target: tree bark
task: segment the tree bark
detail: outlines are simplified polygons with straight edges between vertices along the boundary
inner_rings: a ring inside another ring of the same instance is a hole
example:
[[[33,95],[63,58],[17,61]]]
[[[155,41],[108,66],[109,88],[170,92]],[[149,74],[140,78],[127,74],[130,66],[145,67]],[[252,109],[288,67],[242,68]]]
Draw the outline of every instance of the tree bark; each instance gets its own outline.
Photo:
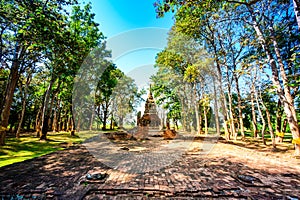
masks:
[[[1,113],[0,134],[0,146],[6,145],[5,144],[6,130],[9,123],[10,109],[12,104],[14,93],[19,77],[18,69],[19,65],[18,61],[16,60],[14,60],[12,64],[12,67],[10,73],[4,102],[3,109]]]
[[[205,128],[204,126],[205,130],[205,135],[208,135],[208,118],[207,120],[208,109],[205,105],[203,109],[204,113],[204,118]]]
[[[41,109],[40,107],[36,116],[35,125],[36,133],[37,135],[35,136],[40,137],[41,135],[41,118],[42,106]]]
[[[201,120],[199,114],[200,116],[199,111],[199,104],[197,103],[196,92],[196,87],[194,83],[193,90],[193,100],[192,100],[194,104],[194,109],[196,117],[196,124],[197,128],[196,132],[197,130],[196,134],[199,135],[200,135],[202,130],[200,129],[202,129],[201,124]]]
[[[24,91],[22,103],[22,108],[21,115],[18,126],[16,134],[16,138],[19,138],[20,137],[20,133],[22,126],[25,113],[26,107],[27,95],[28,91],[28,87],[30,83],[31,79],[31,74],[29,74],[26,81],[24,88]]]
[[[58,132],[58,112],[60,105],[60,99],[58,99],[56,103],[55,109],[54,110],[53,119],[52,128],[53,132]]]
[[[229,122],[231,133],[231,134],[234,138],[234,140],[237,140],[237,134],[235,129],[234,118],[232,104],[233,104],[232,100],[231,85],[230,79],[229,76],[229,71],[228,66],[226,66],[227,74],[226,72],[227,76],[227,80],[228,84],[227,83],[228,92],[229,114]]]
[[[291,95],[286,74],[284,68],[279,49],[277,42],[274,36],[270,38],[272,40],[279,65],[280,75],[282,79],[283,85],[282,87],[279,80],[279,75],[277,65],[269,47],[257,22],[254,14],[253,9],[248,6],[249,10],[251,14],[253,23],[253,27],[255,30],[259,40],[266,54],[271,67],[272,73],[272,81],[274,86],[275,86],[280,99],[283,103],[284,110],[287,117],[288,123],[289,123],[293,138],[293,142],[295,146],[295,155],[300,155],[300,137],[298,121],[296,117],[296,112],[293,99]],[[273,29],[270,27],[271,34],[273,34]]]
[[[106,110],[104,110],[103,123],[102,130],[106,130],[107,119],[107,115],[108,111]]]
[[[281,133],[282,129],[282,111],[281,107],[282,107],[281,101],[282,100],[278,99],[277,107],[276,118],[276,128],[277,142],[279,143],[283,142],[282,131]]]
[[[298,0],[293,0],[294,8],[294,10],[298,26],[298,29],[300,29],[300,11],[299,13],[300,9],[300,1]]]
[[[257,127],[257,123],[255,110],[254,97],[254,89],[255,91],[254,86],[255,88],[254,83],[252,83],[251,90],[251,104],[252,122],[253,134],[254,138],[257,138],[258,137],[257,132],[258,132]]]
[[[290,127],[293,138],[293,142],[295,142],[295,153],[296,155],[300,155],[300,132],[296,111],[294,104],[294,99],[291,94],[290,88],[288,84],[288,79],[285,71],[284,66],[278,45],[274,35],[274,31],[272,27],[270,28],[272,36],[271,39],[272,39],[276,55],[279,66],[280,75],[282,79],[283,85],[283,91],[284,95],[281,96],[284,100],[284,108]],[[282,90],[281,86],[280,89]]]
[[[42,134],[40,138],[40,140],[47,140],[48,125],[49,125],[48,121],[50,117],[50,113],[48,106],[50,99],[50,93],[53,85],[55,81],[52,77],[49,84],[49,85],[46,91],[43,107],[42,114],[41,126]]]
[[[259,94],[261,101],[261,103],[266,113],[267,120],[269,131],[271,136],[272,144],[273,149],[276,149],[276,144],[275,137],[272,125],[270,112],[269,111],[266,106],[263,100],[261,93]]]
[[[91,114],[91,118],[90,118],[90,126],[89,126],[89,129],[91,131],[93,130],[94,114],[95,114],[94,109],[93,110],[92,114]],[[93,107],[94,108],[94,107]]]
[[[220,129],[219,111],[219,109],[217,97],[216,84],[215,86],[216,82],[215,84],[215,79],[213,76],[213,81],[214,97],[214,107],[215,121],[216,131],[219,136],[221,134]]]
[[[234,78],[236,83],[236,87],[238,100],[238,107],[239,121],[241,133],[242,139],[246,138],[245,137],[245,133],[243,119],[242,103],[242,100],[239,87],[239,83],[237,75],[235,73]]]
[[[260,107],[260,105],[258,97],[257,90],[255,90],[255,98],[256,102],[259,115],[262,121],[262,131],[261,129],[262,141],[264,145],[266,145],[265,136],[265,132],[266,124],[262,111]]]

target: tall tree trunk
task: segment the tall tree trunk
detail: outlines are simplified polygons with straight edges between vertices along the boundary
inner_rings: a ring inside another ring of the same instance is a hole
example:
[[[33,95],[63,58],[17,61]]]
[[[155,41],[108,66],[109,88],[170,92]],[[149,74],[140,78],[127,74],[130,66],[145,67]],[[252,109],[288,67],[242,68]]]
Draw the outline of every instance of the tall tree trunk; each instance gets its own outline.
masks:
[[[283,142],[283,132],[281,131],[282,129],[282,106],[281,101],[282,100],[278,99],[277,107],[276,118],[276,128],[277,142],[279,143]]]
[[[71,132],[71,127],[72,125],[71,120],[71,116],[69,115],[67,110],[66,109],[67,121],[67,127],[66,125],[67,129],[67,132]]]
[[[242,104],[242,100],[239,87],[239,83],[237,75],[235,73],[234,77],[236,85],[237,94],[238,100],[238,107],[239,121],[240,127],[242,138],[243,140],[245,137],[244,127],[243,118]]]
[[[19,77],[18,69],[19,65],[19,64],[16,57],[12,64],[12,67],[10,73],[6,90],[6,93],[4,101],[3,110],[2,109],[1,113],[0,134],[0,146],[1,146],[5,145],[5,140],[7,127],[9,123],[10,109],[12,104],[14,93]]]
[[[231,135],[235,138],[233,139],[237,140],[237,134],[235,129],[234,118],[232,104],[233,104],[232,99],[231,84],[229,75],[229,71],[228,66],[226,66],[227,82],[228,82],[227,84],[228,92],[229,114],[229,126],[230,124]]]
[[[255,88],[254,83],[252,83],[251,90],[251,104],[252,122],[253,134],[254,138],[257,138],[258,137],[257,132],[258,132],[257,127],[257,123],[255,109],[255,105],[254,100],[255,102],[254,98],[255,100],[254,96],[255,92],[254,93]]]
[[[266,124],[262,111],[260,107],[260,105],[258,97],[257,90],[255,90],[255,98],[256,102],[259,115],[262,121],[262,131],[261,129],[262,141],[264,145],[266,145],[265,136],[265,132]]]
[[[225,134],[226,140],[230,140],[230,136],[227,125],[229,116],[228,115],[225,95],[224,92],[222,85],[222,71],[220,62],[219,57],[219,53],[217,49],[217,44],[216,46],[215,38],[214,37],[209,40],[210,44],[213,48],[213,52],[214,54],[216,67],[217,69],[215,74],[217,78],[218,88],[218,89],[220,92],[220,98],[221,108],[224,119],[223,127],[225,131]],[[211,32],[213,36],[214,35],[214,31],[209,25],[208,27]]]
[[[58,132],[58,113],[60,105],[60,101],[62,100],[58,99],[56,103],[55,109],[54,110],[53,119],[52,128],[53,132]]]
[[[71,118],[72,127],[71,134],[71,135],[74,134],[75,136],[75,130],[76,132],[75,127],[75,119],[73,110],[73,106],[71,102],[70,106]]]
[[[227,140],[231,140],[231,131],[230,118],[227,106],[227,101],[225,97],[225,94],[224,94],[222,86],[220,86],[221,92],[221,103],[223,112],[224,120],[224,126],[226,138]],[[228,128],[229,125],[229,130]]]
[[[259,41],[266,54],[271,67],[272,73],[272,80],[273,84],[276,88],[279,97],[283,103],[284,110],[287,117],[288,123],[289,123],[293,138],[293,142],[295,146],[295,155],[300,155],[300,137],[298,121],[296,117],[296,111],[294,105],[293,99],[291,95],[289,86],[288,85],[288,81],[286,75],[278,46],[274,36],[271,38],[272,40],[279,65],[280,73],[281,79],[282,77],[283,86],[281,86],[277,65],[269,47],[259,26],[256,20],[256,17],[254,13],[252,8],[248,6],[249,11],[250,11],[253,22],[253,27],[256,32]],[[271,34],[274,32],[271,26],[270,28]]]
[[[217,95],[216,84],[215,79],[213,76],[213,81],[214,97],[214,107],[215,121],[216,131],[219,136],[221,134],[220,130],[219,109]]]
[[[261,92],[259,94],[261,101],[262,106],[266,113],[267,120],[269,131],[271,136],[272,144],[273,149],[276,149],[276,144],[275,137],[272,125],[270,112],[269,111],[264,102],[262,97]]]
[[[107,119],[107,115],[108,111],[106,110],[104,110],[103,123],[102,130],[106,130]]]
[[[289,83],[284,67],[283,61],[280,52],[278,44],[276,38],[275,40],[274,31],[272,27],[270,28],[272,36],[271,38],[273,42],[274,47],[277,59],[279,65],[280,75],[282,79],[283,85],[283,89],[284,94],[282,97],[284,100],[284,109],[289,123],[293,138],[293,142],[295,146],[295,153],[296,155],[300,155],[300,131],[297,116],[295,107],[294,103],[294,99],[292,95],[291,96],[291,91],[289,86],[288,83]],[[281,90],[282,90],[282,89],[280,86]]]
[[[187,130],[187,126],[185,114],[186,114],[185,110],[185,106],[183,98],[184,97],[180,97],[180,102],[182,106],[181,107],[181,111],[182,117],[181,121],[183,130],[183,132],[186,132]]]
[[[71,136],[75,136],[75,127],[74,129],[75,125],[74,123],[75,123],[73,115],[70,116],[71,120],[71,126],[70,124],[71,128]]]
[[[80,132],[81,128],[81,114],[78,114],[76,111],[77,118],[75,126],[76,124],[76,132]]]
[[[90,122],[89,130],[92,131],[93,129],[93,125],[95,112],[93,111],[91,115]]]
[[[293,0],[295,14],[298,26],[298,29],[300,29],[300,11],[299,13],[300,9],[300,1],[298,0]]]
[[[27,95],[28,91],[28,87],[30,83],[31,79],[31,74],[29,74],[26,81],[24,88],[24,91],[22,103],[22,108],[21,115],[17,130],[16,134],[16,138],[19,138],[20,137],[20,133],[22,126],[25,113],[26,107]]]
[[[40,140],[47,140],[48,125],[48,121],[50,117],[50,111],[48,107],[49,105],[48,106],[50,99],[50,93],[55,80],[52,78],[50,81],[49,85],[46,91],[45,97],[43,105],[42,115],[41,126],[42,134],[40,138]]]
[[[111,112],[111,116],[110,125],[110,130],[113,130],[114,124],[114,117],[113,112]]]
[[[48,129],[52,129],[53,132],[52,125],[53,118],[52,120],[51,118],[53,110],[53,106],[55,97],[54,96],[51,100],[49,111],[49,116],[47,124],[48,123],[47,127],[48,125]]]
[[[202,122],[199,112],[199,104],[197,103],[196,92],[197,94],[196,90],[196,86],[194,83],[193,90],[193,96],[192,101],[194,105],[194,109],[196,117],[196,135],[200,135],[202,130],[200,129],[202,129],[201,124],[201,120]]]
[[[287,123],[287,119],[284,119],[283,126],[282,125],[282,130],[281,130],[284,134],[286,131]]]
[[[35,136],[40,137],[41,135],[41,119],[42,109],[43,109],[41,106],[41,109],[40,107],[36,116],[35,124],[36,124],[35,126],[36,130],[36,134],[38,135]]]
[[[227,140],[230,140],[230,131],[228,129],[228,125],[230,125],[229,118],[230,118],[228,112],[227,105],[227,101],[225,97],[224,91],[222,85],[222,75],[221,68],[220,64],[217,63],[218,78],[219,90],[220,92],[221,106],[223,113],[224,118],[224,122],[225,136]]]
[[[61,106],[59,106],[59,107],[57,119],[57,132],[60,132],[62,130],[61,127],[62,115],[61,111],[62,113],[63,102]]]
[[[208,135],[208,118],[207,120],[208,109],[205,105],[203,110],[204,112],[204,116],[205,130],[205,135]]]

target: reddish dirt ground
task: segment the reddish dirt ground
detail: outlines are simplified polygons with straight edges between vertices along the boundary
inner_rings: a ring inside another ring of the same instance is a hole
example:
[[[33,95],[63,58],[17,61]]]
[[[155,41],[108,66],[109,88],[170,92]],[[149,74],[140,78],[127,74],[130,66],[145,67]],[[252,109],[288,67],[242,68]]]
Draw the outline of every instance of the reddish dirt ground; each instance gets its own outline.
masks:
[[[208,153],[202,149],[203,140],[194,140],[179,158],[178,157],[169,164],[153,171],[148,170],[143,173],[136,173],[131,170],[121,170],[107,166],[93,156],[84,145],[76,145],[62,151],[55,152],[38,158],[0,168],[0,199],[130,199],[298,199],[300,195],[300,160],[293,157],[290,145],[279,145],[279,151],[275,152],[252,141],[229,143],[223,140],[214,143]],[[148,160],[144,158],[144,162],[133,163],[128,167],[135,168],[146,168],[148,164],[158,163],[162,160],[152,158]],[[106,179],[88,179],[87,174],[96,175],[107,174]],[[132,143],[127,145],[123,142],[121,151],[130,151],[134,148]],[[145,141],[145,147],[151,147],[153,140]],[[168,151],[162,159],[168,159]],[[162,140],[161,143],[165,145],[168,141]],[[247,148],[243,147],[247,144]]]

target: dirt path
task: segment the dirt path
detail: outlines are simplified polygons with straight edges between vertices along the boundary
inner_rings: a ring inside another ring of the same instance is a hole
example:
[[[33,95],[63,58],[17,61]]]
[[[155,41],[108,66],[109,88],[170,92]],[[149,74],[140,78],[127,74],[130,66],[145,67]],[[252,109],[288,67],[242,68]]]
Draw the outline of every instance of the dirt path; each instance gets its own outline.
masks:
[[[129,197],[133,199],[146,199],[151,198],[189,199],[193,198],[204,199],[218,198],[260,199],[297,199],[300,195],[300,161],[291,157],[285,153],[260,152],[229,144],[217,143],[208,154],[201,149],[201,141],[195,141],[184,154],[169,165],[154,171],[148,171],[144,173],[132,173],[128,171],[120,171],[106,166],[92,155],[83,145],[74,146],[67,149],[38,158],[0,168],[0,199],[109,199],[113,198],[122,199]],[[104,174],[109,174],[105,180],[89,180],[86,174]],[[136,168],[143,163],[134,163]],[[149,164],[148,159],[141,168]],[[158,160],[150,161],[152,163]]]

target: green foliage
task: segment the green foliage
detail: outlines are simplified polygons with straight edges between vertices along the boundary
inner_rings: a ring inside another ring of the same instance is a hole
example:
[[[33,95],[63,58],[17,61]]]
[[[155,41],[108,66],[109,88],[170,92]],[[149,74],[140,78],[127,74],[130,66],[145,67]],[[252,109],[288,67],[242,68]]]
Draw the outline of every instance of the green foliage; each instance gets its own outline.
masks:
[[[55,0],[45,1],[39,0],[30,2],[16,1],[1,1],[0,7],[1,49],[1,66],[5,67],[4,71],[1,68],[1,79],[2,77],[2,72],[7,71],[6,81],[1,82],[0,88],[5,88],[9,86],[9,90],[14,91],[14,95],[5,96],[4,89],[0,91],[3,97],[0,102],[1,112],[4,105],[10,109],[5,109],[12,112],[1,113],[1,117],[10,115],[10,127],[14,127],[20,118],[22,94],[21,90],[28,75],[32,74],[32,80],[28,88],[24,121],[22,126],[23,128],[32,129],[35,122],[38,130],[41,124],[42,119],[48,119],[52,122],[57,121],[56,127],[68,130],[71,126],[70,124],[73,120],[73,129],[75,128],[72,111],[72,95],[74,82],[74,78],[86,58],[92,49],[98,48],[96,55],[99,59],[103,60],[111,54],[106,49],[103,33],[99,30],[99,24],[94,21],[95,14],[91,12],[92,8],[90,2],[82,6],[75,0]],[[4,126],[7,126],[4,120],[0,119],[0,123]],[[43,134],[47,132],[48,128],[44,128]],[[15,78],[11,79],[13,73],[15,74]],[[15,79],[18,84],[12,84]],[[67,10],[72,10],[69,14]]]
[[[287,91],[291,95],[290,102],[298,111],[299,93],[299,28],[297,24],[292,1],[280,1],[276,0],[268,1],[230,1],[224,0],[220,1],[210,0],[201,1],[193,0],[159,0],[154,4],[158,17],[163,17],[165,12],[175,11],[174,16],[176,20],[172,31],[186,36],[200,43],[204,44],[206,51],[210,54],[214,64],[214,72],[222,88],[220,92],[232,97],[229,102],[229,98],[226,98],[227,107],[223,106],[221,109],[225,118],[231,112],[230,108],[234,108],[231,113],[234,118],[239,117],[238,105],[242,105],[243,120],[245,127],[251,128],[251,115],[250,88],[248,80],[253,80],[253,71],[259,70],[260,77],[255,82],[255,89],[263,93],[261,101],[263,101],[271,115],[271,121],[273,128],[275,128],[276,116],[276,109],[281,110],[282,108],[277,108],[277,100],[279,96],[282,101],[288,97]],[[181,66],[184,80],[194,84],[200,81],[199,76],[199,64],[194,64],[189,58],[183,54],[178,54],[185,59],[185,61],[177,59],[173,56],[170,62],[170,56],[163,52],[157,58],[158,63],[168,64],[173,67]],[[279,92],[278,87],[287,88],[284,95]],[[176,44],[180,44],[180,41],[174,40],[174,44],[167,46],[171,49]],[[272,59],[276,60],[276,67],[270,68]],[[266,118],[266,110],[262,108],[264,117]],[[254,105],[255,109],[258,115],[257,107],[263,105]],[[236,93],[238,93],[240,99],[239,103]],[[269,82],[273,77],[273,83]],[[287,75],[287,80],[283,77]],[[281,74],[277,77],[277,73]],[[238,82],[240,86],[237,88]],[[282,64],[285,66],[278,66]]]
[[[123,121],[128,114],[132,114],[135,110],[137,106],[142,100],[142,95],[145,94],[145,90],[139,91],[138,92],[138,88],[133,79],[123,74],[118,80],[118,81],[117,85],[113,88],[112,101],[112,110],[114,117],[118,119],[119,120],[118,124],[120,127],[123,126]],[[132,115],[130,116],[133,117]]]

